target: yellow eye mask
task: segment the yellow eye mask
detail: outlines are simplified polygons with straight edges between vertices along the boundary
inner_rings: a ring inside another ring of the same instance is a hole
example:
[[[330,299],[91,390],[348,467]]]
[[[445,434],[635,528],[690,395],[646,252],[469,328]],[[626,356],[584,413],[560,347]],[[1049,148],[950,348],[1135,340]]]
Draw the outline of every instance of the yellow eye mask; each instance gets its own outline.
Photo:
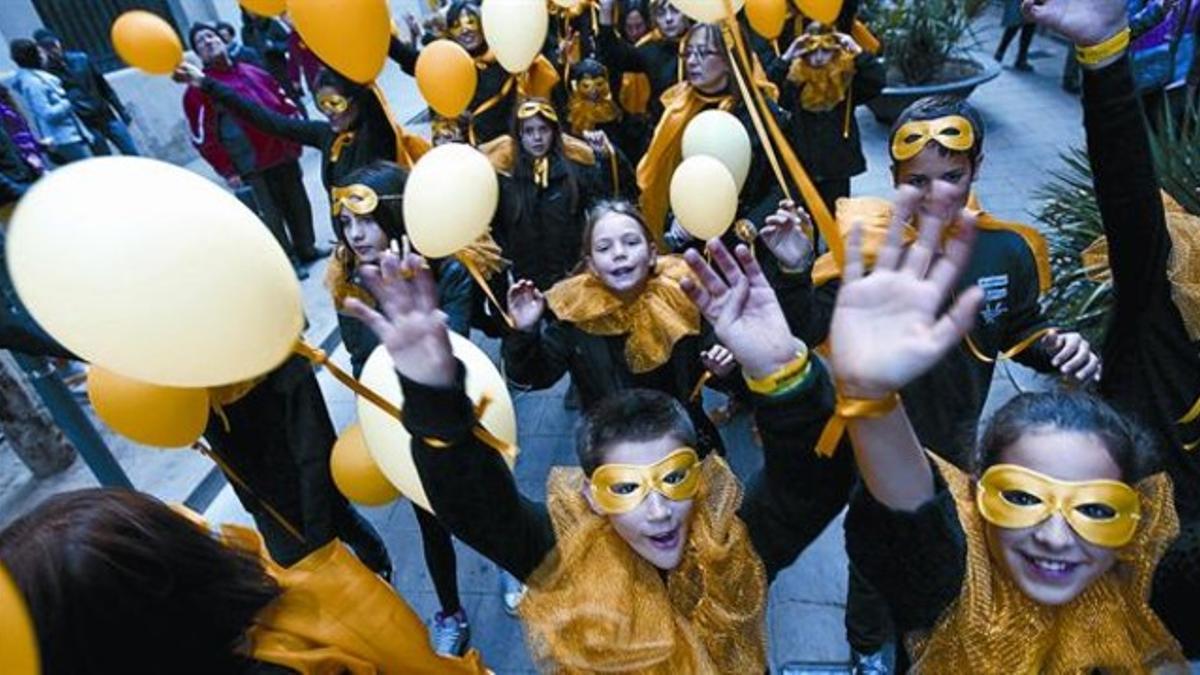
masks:
[[[521,104],[517,111],[517,118],[520,120],[525,120],[538,115],[556,123],[559,121],[557,113],[553,106],[546,102],[541,100],[530,100]]]
[[[701,475],[699,458],[695,450],[686,447],[675,451],[662,460],[652,465],[604,464],[594,471],[589,484],[591,494],[596,505],[604,512],[611,515],[618,515],[634,510],[646,499],[652,489],[672,501],[683,501],[693,498],[699,489]]]
[[[1020,466],[1001,464],[988,469],[978,483],[976,502],[979,510],[986,521],[1004,529],[1020,529],[1034,526],[1048,519],[1056,512],[1062,515],[1077,534],[1089,543],[1108,548],[1119,548],[1132,540],[1141,516],[1139,495],[1132,487],[1119,481],[1101,480],[1082,482],[1061,481]]]
[[[891,153],[894,160],[906,161],[921,153],[929,142],[935,142],[948,150],[965,153],[973,148],[975,143],[974,127],[967,118],[957,115],[931,120],[919,120],[909,122],[900,127],[892,138]]]
[[[400,195],[385,196],[381,198],[371,187],[361,184],[355,184],[345,187],[334,187],[331,192],[331,206],[333,215],[338,216],[343,208],[354,214],[363,216],[372,214],[378,207],[379,202],[402,199]]]
[[[350,105],[350,101],[344,96],[337,94],[329,94],[331,95],[318,96],[316,102],[319,109],[327,116],[339,115],[345,113],[348,109]]]

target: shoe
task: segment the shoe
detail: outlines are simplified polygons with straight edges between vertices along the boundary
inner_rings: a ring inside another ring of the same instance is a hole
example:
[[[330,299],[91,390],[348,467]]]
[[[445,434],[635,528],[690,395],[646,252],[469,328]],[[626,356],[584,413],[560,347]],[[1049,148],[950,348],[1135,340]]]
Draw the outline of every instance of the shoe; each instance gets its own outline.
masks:
[[[878,651],[868,654],[863,654],[851,649],[851,675],[891,675],[893,668],[889,658],[890,652],[886,646]]]
[[[518,608],[525,595],[527,588],[513,576],[504,570],[500,570],[500,577],[503,603],[505,612],[510,616],[515,617],[518,615]]]
[[[314,246],[312,250],[298,256],[301,263],[308,265],[330,256],[332,252],[331,248],[319,246]]]
[[[1019,61],[1014,64],[1014,69],[1019,72],[1030,73],[1035,72],[1033,67],[1027,62],[1023,61]]]
[[[432,644],[436,653],[443,656],[461,656],[465,653],[470,637],[470,628],[464,611],[460,608],[457,612],[447,615],[440,611],[436,613],[431,621]]]

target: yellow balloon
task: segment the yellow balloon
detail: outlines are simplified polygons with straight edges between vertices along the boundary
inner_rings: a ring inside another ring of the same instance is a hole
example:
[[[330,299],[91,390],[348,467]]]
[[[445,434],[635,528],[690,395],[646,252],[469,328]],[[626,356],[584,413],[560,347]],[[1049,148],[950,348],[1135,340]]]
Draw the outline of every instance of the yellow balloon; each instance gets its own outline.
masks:
[[[36,634],[23,597],[4,567],[0,564],[0,672],[9,675],[38,675],[40,668]]]
[[[294,26],[305,43],[320,60],[342,75],[361,84],[368,84],[377,78],[388,58],[392,21],[386,0],[287,0],[287,10]]]
[[[124,377],[93,364],[88,371],[87,391],[89,400],[99,417],[110,427],[122,435],[144,445],[168,448],[191,446],[201,435],[207,425],[209,414],[208,390],[159,386]]]
[[[271,17],[277,16],[285,12],[287,8],[287,0],[239,0],[239,4],[247,10],[258,16]]]
[[[469,145],[458,143],[451,143],[434,148],[420,158],[407,180],[403,201],[403,213],[408,234],[414,247],[423,255],[434,258],[445,257],[453,254],[488,232],[498,202],[499,188],[494,168],[485,155]]]
[[[143,10],[133,10],[124,13],[117,18],[111,27],[111,38],[116,52],[121,59],[131,66],[153,75],[169,75],[183,62],[183,50],[181,40],[169,23],[157,15]]]
[[[584,0],[552,0],[556,5],[565,9],[572,9],[581,3]]]
[[[9,224],[7,262],[17,293],[39,323],[57,340],[84,359],[143,382],[178,387],[210,387],[242,381],[272,370],[289,356],[305,324],[300,289],[286,255],[257,216],[227,191],[201,176],[165,162],[139,157],[100,157],[73,163],[46,175],[20,201]]]
[[[774,40],[780,36],[785,26],[788,16],[788,9],[787,0],[747,0],[745,10],[746,16],[752,28],[760,35],[768,40]]]
[[[452,332],[450,338],[453,352],[466,368],[466,394],[477,406],[485,395],[489,402],[480,421],[490,433],[509,444],[512,451],[503,455],[510,468],[515,464],[517,456],[517,434],[515,410],[504,379],[490,359],[482,350],[467,339]],[[409,433],[399,421],[360,397],[357,404],[359,419],[371,455],[388,480],[405,496],[428,511],[432,510],[412,459]],[[381,346],[369,357],[360,381],[395,405],[403,406],[403,395],[392,360],[385,347]]]
[[[484,0],[481,9],[482,26],[487,44],[503,68],[510,73],[521,73],[527,70],[544,47],[549,25],[548,9],[544,0]]]
[[[733,178],[724,164],[715,158],[704,155],[699,155],[684,160],[675,171],[671,181],[670,196],[673,213],[686,230],[694,236],[705,241],[721,236],[732,223],[736,215],[738,196],[738,191]]]
[[[844,0],[793,0],[800,12],[811,19],[828,26],[835,24],[844,4]]]
[[[751,165],[752,149],[750,137],[744,125],[731,113],[718,110],[709,110],[701,113],[691,120],[685,130],[683,140],[683,158],[688,158],[701,155],[709,156],[720,160],[726,167],[734,179],[739,192],[744,185]]]
[[[447,118],[456,118],[467,108],[476,92],[478,77],[478,70],[471,56],[456,41],[445,39],[439,39],[424,47],[421,51],[416,63],[415,77],[422,96],[434,111]]]
[[[745,4],[746,0],[671,0],[671,4],[694,21],[702,23],[718,23],[737,14]]]
[[[356,422],[343,431],[333,448],[330,461],[333,480],[339,491],[351,501],[366,506],[381,506],[392,502],[400,497],[400,493],[385,477],[368,451],[361,425]]]

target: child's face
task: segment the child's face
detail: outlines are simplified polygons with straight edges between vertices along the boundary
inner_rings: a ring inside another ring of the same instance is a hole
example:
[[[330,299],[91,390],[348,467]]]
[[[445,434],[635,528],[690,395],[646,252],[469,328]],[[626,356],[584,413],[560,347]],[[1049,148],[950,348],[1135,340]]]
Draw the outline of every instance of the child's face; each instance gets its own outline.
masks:
[[[520,132],[522,146],[526,153],[535,158],[541,158],[549,152],[553,144],[555,128],[539,114],[522,121]]]
[[[678,566],[685,552],[694,500],[673,500],[654,490],[650,490],[647,496],[636,508],[621,514],[606,514],[599,509],[589,491],[585,489],[584,493],[594,511],[608,518],[617,534],[640,556],[661,570],[672,570]],[[661,461],[680,448],[680,441],[670,436],[652,441],[634,441],[618,442],[604,450],[605,463],[650,466]]]
[[[672,40],[680,38],[686,31],[688,27],[688,21],[681,11],[669,2],[665,2],[653,11],[655,24],[665,37]]]
[[[588,264],[591,271],[607,288],[616,293],[627,293],[639,290],[645,283],[654,264],[655,250],[653,245],[649,242],[637,221],[626,215],[618,213],[609,213],[597,221],[593,229]]]
[[[649,32],[649,28],[644,17],[641,12],[635,10],[628,13],[624,19],[624,27],[627,40],[633,43],[637,42]]]
[[[1112,567],[1116,560],[1116,549],[1099,546],[1082,539],[1059,512],[1035,526],[1019,529],[1007,529],[988,524],[988,535],[994,554],[1001,559],[1010,576],[1025,595],[1036,602],[1046,605],[1063,605],[1073,600],[1093,582]],[[1050,429],[1028,432],[1001,453],[1000,462],[1021,466],[1062,481],[1122,480],[1120,469],[1095,434]]]
[[[382,254],[387,250],[390,243],[386,234],[376,221],[373,215],[359,215],[344,208],[338,217],[345,239],[353,252],[358,264],[377,264]]]
[[[968,154],[947,151],[935,142],[930,142],[918,155],[906,161],[901,162],[894,168],[895,188],[908,185],[922,192],[921,210],[932,215],[942,216],[948,213],[956,213],[967,205],[975,175],[975,169]]]

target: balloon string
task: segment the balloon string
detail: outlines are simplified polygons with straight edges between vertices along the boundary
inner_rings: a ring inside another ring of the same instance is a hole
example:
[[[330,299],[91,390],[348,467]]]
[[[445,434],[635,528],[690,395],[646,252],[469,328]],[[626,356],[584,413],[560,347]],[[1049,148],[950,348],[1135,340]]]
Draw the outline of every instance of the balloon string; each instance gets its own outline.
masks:
[[[757,109],[755,103],[744,78],[737,65],[733,50],[728,44],[733,41],[727,41],[727,49],[733,71],[740,91],[746,103],[755,130],[780,187],[787,199],[792,200],[790,190],[785,179],[780,165]]]
[[[303,544],[307,543],[304,537],[295,526],[269,503],[257,495],[251,488],[232,468],[220,455],[220,454],[201,439],[193,444],[193,448],[212,460],[229,480],[245,492],[275,519],[284,530]]]
[[[325,367],[333,377],[357,394],[370,402],[382,411],[393,417],[398,421],[403,422],[403,415],[402,410],[392,404],[332,362],[324,351],[310,345],[301,339],[296,344],[294,351],[316,365]]]
[[[487,298],[496,308],[510,329],[515,329],[515,322],[504,308],[499,302],[474,261],[469,256],[461,255],[455,258],[464,265],[468,272],[483,292]]]
[[[696,384],[691,393],[688,399],[689,402],[696,401],[702,394],[704,386],[712,379],[713,375],[711,371],[706,370]]]

